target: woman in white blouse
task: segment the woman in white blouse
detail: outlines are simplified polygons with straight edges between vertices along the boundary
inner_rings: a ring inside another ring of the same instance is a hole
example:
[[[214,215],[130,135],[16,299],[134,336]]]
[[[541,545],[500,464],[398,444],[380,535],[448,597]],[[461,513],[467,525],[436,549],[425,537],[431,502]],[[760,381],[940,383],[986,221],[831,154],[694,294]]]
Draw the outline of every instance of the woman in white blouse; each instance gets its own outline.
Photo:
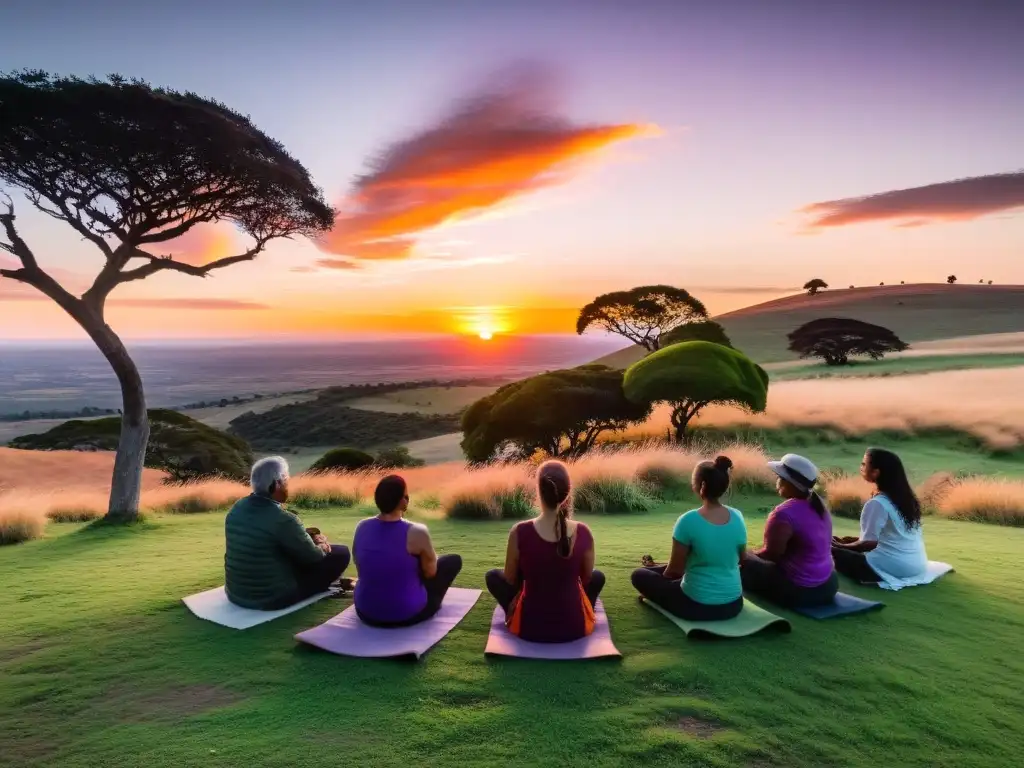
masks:
[[[928,567],[921,527],[921,509],[899,457],[890,451],[871,447],[865,454],[861,467],[861,477],[877,487],[877,492],[864,506],[860,520],[860,537],[834,537],[832,551],[837,571],[861,583],[882,583],[896,587],[922,583]]]

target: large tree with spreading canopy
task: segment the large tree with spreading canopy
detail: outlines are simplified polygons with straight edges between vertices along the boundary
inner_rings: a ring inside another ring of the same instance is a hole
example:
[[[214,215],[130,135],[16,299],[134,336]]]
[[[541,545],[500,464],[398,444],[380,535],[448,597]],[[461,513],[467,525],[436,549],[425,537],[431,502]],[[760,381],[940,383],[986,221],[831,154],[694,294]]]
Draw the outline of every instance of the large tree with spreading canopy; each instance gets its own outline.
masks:
[[[707,320],[708,314],[704,304],[683,289],[662,285],[636,287],[627,291],[618,291],[601,295],[582,308],[578,317],[576,329],[580,335],[595,326],[609,332],[618,334],[651,352],[660,349],[662,335],[683,324]]]
[[[804,324],[788,334],[789,349],[804,358],[815,357],[823,359],[828,366],[848,365],[850,356],[861,355],[880,360],[886,353],[903,351],[909,348],[894,332],[884,327],[851,318],[821,318]]]
[[[590,365],[573,369],[553,371],[506,385],[475,403],[464,413],[462,423],[464,437],[461,445],[468,460],[475,462],[487,461],[506,453],[521,459],[539,450],[553,456],[571,457],[580,455],[594,446],[599,436],[606,432],[623,429],[631,423],[644,420],[650,414],[650,404],[632,403],[623,395],[623,371],[597,365]]]
[[[141,376],[120,338],[104,319],[105,300],[119,286],[168,271],[202,278],[219,269],[254,259],[271,240],[326,231],[333,224],[333,213],[307,171],[282,145],[256,128],[248,118],[219,103],[188,92],[183,93],[116,76],[103,80],[56,76],[36,71],[0,75],[0,182],[17,189],[39,210],[71,227],[100,253],[101,267],[88,288],[78,296],[45,269],[36,253],[18,230],[13,201],[7,196],[0,211],[0,248],[15,256],[17,267],[0,269],[0,277],[31,286],[55,302],[83,328],[110,364],[120,384],[123,408],[108,511],[111,520],[137,517],[143,464],[150,431]],[[161,247],[201,224],[228,222],[252,239],[247,249],[197,266],[161,253]]]
[[[692,341],[670,345],[636,363],[626,370],[623,382],[624,393],[629,400],[639,404],[667,403],[671,408],[671,424],[677,441],[684,442],[688,424],[705,407],[711,404],[731,405],[755,413],[764,411],[767,403],[768,375],[763,369],[737,350],[707,341]]]

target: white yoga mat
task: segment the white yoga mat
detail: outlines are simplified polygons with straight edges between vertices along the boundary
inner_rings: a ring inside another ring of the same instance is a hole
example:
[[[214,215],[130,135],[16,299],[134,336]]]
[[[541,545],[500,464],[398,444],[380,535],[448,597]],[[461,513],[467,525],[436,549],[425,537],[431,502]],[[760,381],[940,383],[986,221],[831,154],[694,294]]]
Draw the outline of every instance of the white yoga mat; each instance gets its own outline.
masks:
[[[883,579],[879,582],[866,582],[865,585],[876,585],[883,589],[894,591],[907,587],[926,585],[949,573],[954,572],[953,565],[937,561],[929,561],[925,573],[920,576],[907,579],[901,579],[885,574],[879,574]]]
[[[244,608],[230,602],[223,586],[183,598],[184,604],[198,617],[232,629],[244,630],[294,612],[336,593],[336,589],[319,593],[307,599],[280,610],[267,611]]]

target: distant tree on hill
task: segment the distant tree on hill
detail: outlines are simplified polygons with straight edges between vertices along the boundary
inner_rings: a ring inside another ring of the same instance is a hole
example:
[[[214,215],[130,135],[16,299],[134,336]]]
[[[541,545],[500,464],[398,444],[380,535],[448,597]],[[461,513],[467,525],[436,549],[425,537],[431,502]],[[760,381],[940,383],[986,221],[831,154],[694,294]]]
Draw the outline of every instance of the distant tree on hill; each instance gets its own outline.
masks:
[[[324,455],[310,466],[310,472],[316,473],[325,472],[335,472],[356,471],[366,469],[374,465],[374,456],[368,453],[354,448],[341,447],[328,450]]]
[[[956,283],[958,278],[954,275],[949,275],[946,280],[948,284],[952,285]]]
[[[0,269],[0,277],[30,285],[56,303],[85,330],[112,367],[120,385],[123,405],[107,518],[129,520],[137,517],[143,468],[150,431],[141,376],[125,346],[105,320],[104,307],[109,294],[118,286],[168,271],[203,278],[215,270],[254,259],[272,239],[318,233],[333,225],[333,212],[303,166],[242,115],[217,102],[193,94],[155,88],[142,81],[112,75],[107,81],[54,76],[37,70],[0,76],[0,181],[23,191],[35,208],[67,224],[100,252],[104,264],[85,293],[70,290],[40,265],[36,254],[18,232],[12,200],[0,212],[0,248],[15,256],[18,267]],[[199,265],[161,254],[161,247],[200,224],[230,222],[253,240],[249,249]]]
[[[373,463],[374,466],[381,469],[403,469],[424,466],[426,462],[413,456],[412,456],[407,446],[399,446],[387,449],[379,452]]]
[[[687,426],[702,409],[712,403],[730,405],[752,412],[763,412],[766,406],[769,379],[767,373],[742,353],[734,349],[706,341],[691,341],[668,346],[631,366],[625,373],[623,387],[627,398],[637,404],[666,402],[671,408],[671,423],[676,441],[685,442]]]
[[[880,281],[879,286],[885,286],[885,283]]]
[[[213,428],[179,412],[163,409],[152,409],[148,414],[151,431],[143,466],[165,471],[170,482],[184,482],[221,477],[239,481],[247,480],[254,457],[249,444],[241,438]],[[20,436],[11,442],[12,447],[33,450],[94,450],[113,451],[117,449],[121,428],[121,418],[110,417],[96,419],[67,421],[44,433]]]
[[[987,284],[992,286],[993,282],[992,280],[988,280]]]
[[[577,320],[576,331],[581,335],[590,328],[595,326],[611,333],[618,334],[649,351],[659,350],[662,335],[679,326],[708,319],[707,309],[700,301],[683,289],[662,285],[636,287],[627,291],[619,291],[601,295],[581,309]]]
[[[723,327],[718,322],[711,320],[688,323],[677,327],[662,335],[660,342],[662,348],[678,343],[690,341],[708,341],[728,347],[733,347],[731,342]]]
[[[525,458],[540,450],[552,456],[578,456],[590,449],[604,432],[620,430],[647,417],[652,407],[647,403],[634,403],[626,399],[622,388],[623,372],[603,366],[591,365],[546,373],[506,385],[470,406],[462,416],[463,451],[470,462],[485,462],[503,455]]]
[[[823,280],[819,278],[815,278],[804,284],[803,289],[807,291],[809,295],[814,296],[821,290],[828,289],[828,284]]]
[[[880,360],[886,353],[904,351],[909,347],[890,330],[880,326],[849,318],[823,318],[806,323],[789,334],[789,349],[804,358],[813,357],[821,358],[830,366],[847,365],[851,356],[864,355]]]

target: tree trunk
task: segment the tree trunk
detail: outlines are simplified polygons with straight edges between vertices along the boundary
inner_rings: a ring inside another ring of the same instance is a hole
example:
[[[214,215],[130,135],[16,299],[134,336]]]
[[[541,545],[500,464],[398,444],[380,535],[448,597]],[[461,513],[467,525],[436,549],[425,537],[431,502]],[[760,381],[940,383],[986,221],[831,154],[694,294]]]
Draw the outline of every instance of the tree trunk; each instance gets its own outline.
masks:
[[[104,321],[100,312],[84,308],[84,311],[74,313],[74,317],[93,340],[112,368],[119,381],[122,395],[122,414],[120,435],[116,453],[106,520],[128,523],[138,518],[142,477],[150,430],[141,376],[122,341]]]

